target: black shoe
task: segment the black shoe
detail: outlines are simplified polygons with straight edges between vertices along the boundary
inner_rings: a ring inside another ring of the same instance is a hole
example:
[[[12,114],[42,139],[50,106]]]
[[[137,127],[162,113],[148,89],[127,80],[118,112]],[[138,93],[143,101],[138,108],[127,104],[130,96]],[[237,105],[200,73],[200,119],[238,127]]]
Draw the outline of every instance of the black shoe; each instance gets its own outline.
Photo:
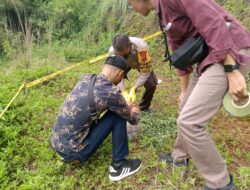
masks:
[[[160,160],[165,161],[169,164],[179,167],[177,166],[188,166],[189,162],[189,159],[179,160],[181,161],[175,161],[174,158],[173,158],[171,153],[168,154],[162,153],[157,154],[159,155]]]
[[[237,190],[234,184],[233,183],[233,176],[230,174],[229,173],[230,179],[230,183],[227,185],[221,188],[215,189],[210,188],[206,186],[205,186],[200,190]]]
[[[139,170],[142,164],[141,160],[137,159],[129,160],[125,160],[125,158],[123,162],[119,168],[115,169],[113,165],[112,164],[109,168],[109,179],[112,181],[118,181],[135,173]]]

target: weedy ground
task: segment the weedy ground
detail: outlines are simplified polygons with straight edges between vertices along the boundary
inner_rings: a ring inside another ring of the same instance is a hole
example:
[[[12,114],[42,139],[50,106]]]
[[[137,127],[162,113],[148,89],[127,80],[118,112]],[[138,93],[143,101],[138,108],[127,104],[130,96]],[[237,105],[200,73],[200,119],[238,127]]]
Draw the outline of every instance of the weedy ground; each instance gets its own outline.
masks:
[[[80,165],[64,164],[59,157],[51,148],[49,139],[51,127],[54,123],[60,106],[67,95],[72,89],[82,74],[87,73],[97,73],[101,71],[102,62],[90,65],[81,66],[42,84],[31,88],[27,95],[21,94],[0,122],[0,189],[7,189],[91,189],[145,189],[188,190],[199,189],[205,182],[191,161],[191,165],[187,168],[173,168],[160,161],[157,155],[160,152],[171,152],[176,136],[177,129],[176,124],[176,119],[178,112],[177,100],[179,92],[179,83],[178,76],[174,69],[170,70],[168,65],[161,60],[164,50],[161,39],[157,38],[149,42],[155,74],[164,81],[158,87],[152,104],[153,114],[142,114],[140,133],[129,141],[130,153],[131,158],[138,157],[142,159],[143,163],[141,170],[134,175],[118,182],[111,182],[108,178],[108,168],[111,162],[111,137],[107,138],[90,160]],[[212,120],[209,127],[213,139],[228,165],[230,171],[234,176],[235,183],[238,189],[247,190],[250,186],[250,121],[239,121],[229,117],[222,109]],[[1,77],[0,96],[1,105],[6,105],[24,80],[31,81],[71,65],[64,61],[53,65],[44,63],[40,63],[28,69],[23,69],[21,64],[14,67],[6,66],[0,72]],[[131,87],[138,73],[131,70],[127,85]]]

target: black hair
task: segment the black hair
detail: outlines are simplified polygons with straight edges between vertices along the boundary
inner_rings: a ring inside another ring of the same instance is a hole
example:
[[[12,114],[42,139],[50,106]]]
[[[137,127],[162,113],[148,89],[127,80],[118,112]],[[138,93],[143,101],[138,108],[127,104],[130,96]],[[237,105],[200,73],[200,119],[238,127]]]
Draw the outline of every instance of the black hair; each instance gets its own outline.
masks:
[[[120,52],[121,52],[126,49],[130,47],[130,41],[128,36],[124,34],[118,34],[114,36],[112,40],[112,44],[115,51]]]

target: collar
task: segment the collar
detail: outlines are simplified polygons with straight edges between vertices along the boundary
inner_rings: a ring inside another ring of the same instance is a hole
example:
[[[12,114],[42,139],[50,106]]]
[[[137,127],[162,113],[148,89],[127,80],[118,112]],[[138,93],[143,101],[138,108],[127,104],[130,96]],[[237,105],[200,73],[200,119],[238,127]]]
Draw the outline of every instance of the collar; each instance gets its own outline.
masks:
[[[111,82],[108,78],[107,76],[102,73],[101,72],[98,76],[98,78],[103,79],[101,80],[105,80]]]
[[[138,47],[136,44],[131,41],[132,46],[131,47],[131,53],[137,51]]]

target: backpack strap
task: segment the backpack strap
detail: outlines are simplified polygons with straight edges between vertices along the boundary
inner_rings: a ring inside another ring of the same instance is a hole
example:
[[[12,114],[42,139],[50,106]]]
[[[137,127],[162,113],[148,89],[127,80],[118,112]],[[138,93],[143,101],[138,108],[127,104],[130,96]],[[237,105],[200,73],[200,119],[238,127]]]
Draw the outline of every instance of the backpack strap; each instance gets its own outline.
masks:
[[[93,74],[90,78],[90,80],[88,88],[88,92],[87,96],[90,110],[91,120],[96,120],[97,118],[96,108],[94,102],[94,95],[93,90],[97,75],[95,74]]]

